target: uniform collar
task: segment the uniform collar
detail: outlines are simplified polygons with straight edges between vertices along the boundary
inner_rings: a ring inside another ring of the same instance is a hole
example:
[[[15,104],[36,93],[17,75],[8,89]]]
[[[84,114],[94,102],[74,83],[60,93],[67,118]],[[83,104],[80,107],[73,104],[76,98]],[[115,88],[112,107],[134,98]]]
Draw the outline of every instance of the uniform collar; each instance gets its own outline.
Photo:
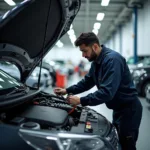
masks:
[[[102,49],[101,52],[95,61],[95,63],[100,64],[102,60],[103,56],[105,52],[106,47],[103,45],[101,45]]]

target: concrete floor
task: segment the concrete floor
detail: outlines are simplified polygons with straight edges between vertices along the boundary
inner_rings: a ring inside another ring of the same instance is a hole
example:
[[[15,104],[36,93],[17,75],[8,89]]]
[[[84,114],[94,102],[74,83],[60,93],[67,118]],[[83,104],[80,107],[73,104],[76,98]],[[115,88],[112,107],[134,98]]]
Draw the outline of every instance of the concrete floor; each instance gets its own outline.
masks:
[[[150,150],[150,105],[146,102],[145,98],[143,98],[139,97],[141,102],[143,106],[143,112],[141,124],[139,133],[139,137],[137,143],[137,150]],[[106,104],[102,104],[97,106],[92,107],[90,107],[103,115],[111,122],[112,120],[112,110],[108,109],[105,105]],[[78,75],[74,75],[68,82],[68,86],[72,85],[78,82],[81,78],[78,77]],[[96,89],[96,87],[92,88],[92,89],[88,91],[78,95],[79,96],[83,96],[87,95],[87,94],[95,91]],[[52,88],[51,90],[46,91],[48,92],[53,92]]]

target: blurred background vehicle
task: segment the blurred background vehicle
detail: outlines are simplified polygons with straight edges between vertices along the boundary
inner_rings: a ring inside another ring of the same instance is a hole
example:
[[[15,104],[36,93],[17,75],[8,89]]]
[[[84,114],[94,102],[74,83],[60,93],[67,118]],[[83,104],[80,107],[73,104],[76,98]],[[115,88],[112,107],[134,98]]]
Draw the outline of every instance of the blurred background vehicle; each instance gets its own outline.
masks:
[[[0,64],[0,69],[11,75],[13,77],[18,80],[20,80],[20,72],[16,66],[15,65],[8,62],[1,61]],[[43,90],[47,87],[52,85],[52,79],[47,70],[43,68],[41,68],[40,86],[41,89]],[[27,80],[26,83],[28,86],[36,88],[38,87],[38,79],[39,77],[40,67],[37,66]]]
[[[41,72],[40,83],[40,88],[44,90],[46,87],[47,89],[47,87],[52,85],[52,79],[47,69],[41,68]],[[27,80],[26,83],[28,86],[37,88],[38,86],[38,80],[40,71],[40,67],[37,66]]]
[[[8,62],[4,61],[0,61],[0,69],[6,72],[16,79],[19,80],[20,80],[20,73],[17,67],[14,65]]]
[[[55,87],[56,81],[56,72],[53,66],[54,65],[52,65],[49,63],[45,61],[43,61],[42,64],[42,68],[46,69],[46,71],[47,69],[52,79],[52,87]]]
[[[141,61],[137,64],[135,69],[133,69],[132,74],[133,80],[137,90],[140,95],[145,96],[148,88],[150,85],[150,60],[149,58],[145,58],[145,59]]]
[[[127,61],[127,65],[128,63],[129,68],[131,71],[132,72],[135,67],[136,69],[137,64],[134,63],[134,57],[132,56],[128,58]],[[139,55],[141,56],[137,56],[137,63],[142,62],[142,60],[144,60],[146,58],[150,59],[150,55]]]
[[[150,102],[150,86],[149,86],[146,93],[146,99],[149,104]]]
[[[132,74],[133,70],[139,67],[149,66],[150,64],[150,56],[147,56],[147,57],[137,62],[137,63],[130,66],[130,64],[128,64],[131,74]]]

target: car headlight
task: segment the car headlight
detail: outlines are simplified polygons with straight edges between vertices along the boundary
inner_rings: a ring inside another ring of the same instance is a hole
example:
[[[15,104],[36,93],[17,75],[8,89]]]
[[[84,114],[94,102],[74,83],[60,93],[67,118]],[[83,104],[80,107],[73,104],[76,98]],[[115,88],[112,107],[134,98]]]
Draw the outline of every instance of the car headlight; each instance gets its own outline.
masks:
[[[61,132],[57,133],[51,132],[49,133],[45,131],[37,131],[22,129],[20,129],[19,134],[26,142],[28,144],[38,150],[45,150],[49,149],[54,150],[102,150],[107,147],[106,146],[105,143],[99,136],[95,135],[90,135],[76,134]]]
[[[99,138],[86,136],[84,135],[85,136],[77,135],[75,137],[75,134],[72,134],[70,138],[66,138],[60,139],[62,144],[64,148],[64,150],[85,150],[83,149],[88,150],[102,150],[104,147],[105,146],[103,140],[102,142]],[[63,138],[63,135],[62,136]]]

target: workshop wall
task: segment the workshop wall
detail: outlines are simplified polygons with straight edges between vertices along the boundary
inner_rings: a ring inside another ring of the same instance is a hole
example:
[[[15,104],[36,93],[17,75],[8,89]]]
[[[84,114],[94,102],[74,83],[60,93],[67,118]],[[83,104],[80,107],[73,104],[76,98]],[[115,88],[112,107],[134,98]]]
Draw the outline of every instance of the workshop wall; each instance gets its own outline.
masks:
[[[150,34],[150,0],[148,0],[147,3],[146,2],[143,9],[139,9],[138,12],[138,54],[149,54],[150,56],[150,36],[149,38]]]
[[[128,23],[125,23],[122,27],[120,31],[120,27],[111,37],[110,40],[105,43],[105,45],[112,49],[113,49],[120,53],[126,58],[133,56],[134,46],[133,47],[134,37],[134,31],[133,18],[132,16]],[[150,41],[148,36],[150,35],[150,0],[146,2],[143,8],[138,10],[138,40],[137,51],[138,55],[146,54],[150,54]],[[59,59],[68,60],[72,60],[73,63],[77,64],[81,61],[80,60],[88,61],[82,57],[82,54],[79,49],[71,46],[71,47],[65,47],[61,48],[54,47],[46,57],[47,58],[52,60],[53,59]],[[120,38],[120,32],[121,32],[122,38]],[[122,52],[120,48],[120,47],[122,47]]]
[[[133,42],[134,44],[134,26],[133,17],[131,17],[131,20],[122,26],[122,31],[121,29],[122,35],[122,41],[119,41],[121,40],[119,36],[119,35],[120,30],[118,27],[118,29],[115,34],[115,35],[112,36],[106,44],[109,47],[117,51],[117,52],[121,52],[122,55],[126,58],[130,57],[128,56],[133,56],[134,47]],[[143,8],[142,9],[138,9],[138,30],[137,37],[138,35],[137,50],[137,54],[140,55],[145,55],[149,54],[150,56],[150,44],[148,36],[150,35],[150,27],[149,29],[150,23],[150,0],[145,3]],[[122,53],[119,49],[121,48],[119,46],[121,42],[122,46]],[[119,37],[119,39],[117,38]]]
[[[46,56],[45,58],[47,59],[54,60],[67,60],[65,61],[71,60],[75,65],[80,64],[78,63],[82,60],[86,61],[86,59],[82,57],[82,53],[81,52],[78,48],[74,47],[66,47],[60,48],[54,47]]]

